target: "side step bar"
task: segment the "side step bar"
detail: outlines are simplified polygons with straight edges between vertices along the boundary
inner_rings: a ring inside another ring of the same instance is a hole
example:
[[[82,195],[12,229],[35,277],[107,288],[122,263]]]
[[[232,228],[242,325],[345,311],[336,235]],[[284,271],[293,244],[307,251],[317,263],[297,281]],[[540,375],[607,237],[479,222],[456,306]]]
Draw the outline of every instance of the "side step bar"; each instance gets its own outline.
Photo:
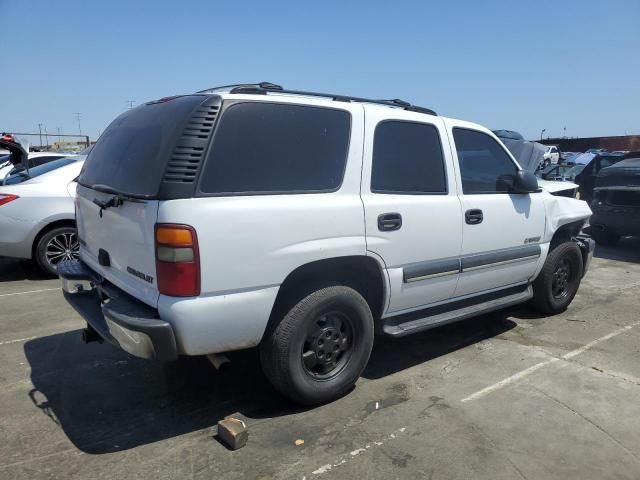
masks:
[[[531,284],[497,292],[489,295],[483,295],[473,298],[429,308],[412,313],[382,319],[383,325],[382,332],[387,335],[395,337],[400,337],[479,315],[522,303],[532,298],[533,292]]]

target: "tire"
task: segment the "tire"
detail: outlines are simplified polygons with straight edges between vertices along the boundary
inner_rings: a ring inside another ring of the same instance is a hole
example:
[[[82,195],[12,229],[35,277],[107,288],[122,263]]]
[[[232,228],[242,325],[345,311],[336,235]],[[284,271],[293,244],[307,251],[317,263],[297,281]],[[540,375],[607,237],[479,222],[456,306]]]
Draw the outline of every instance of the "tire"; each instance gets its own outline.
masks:
[[[616,234],[616,233],[605,230],[600,230],[591,228],[590,235],[595,240],[597,244],[606,245],[613,245],[617,243],[620,239],[620,235]]]
[[[544,314],[554,315],[565,311],[572,301],[579,287],[583,272],[583,261],[580,249],[573,241],[567,241],[556,246],[549,254],[539,275],[533,283],[533,305]]]
[[[70,226],[54,227],[47,231],[41,236],[36,245],[34,254],[36,262],[41,270],[46,274],[52,276],[57,276],[56,266],[59,261],[70,259],[77,259],[79,251],[79,243],[77,237],[76,229]]]
[[[366,366],[373,346],[374,330],[373,318],[368,304],[358,292],[346,286],[332,286],[317,290],[300,300],[279,322],[272,330],[268,330],[260,346],[261,365],[265,375],[278,392],[297,403],[309,406],[330,402],[341,397],[350,391]]]

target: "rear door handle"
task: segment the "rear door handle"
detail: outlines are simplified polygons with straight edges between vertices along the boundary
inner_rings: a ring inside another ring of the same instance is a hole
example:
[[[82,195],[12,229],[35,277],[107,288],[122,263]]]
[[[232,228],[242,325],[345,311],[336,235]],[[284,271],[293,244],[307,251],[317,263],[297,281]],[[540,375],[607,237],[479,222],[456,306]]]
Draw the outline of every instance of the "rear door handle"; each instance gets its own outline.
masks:
[[[379,215],[378,220],[378,229],[381,231],[390,231],[399,230],[402,225],[402,216],[398,213],[387,213]]]
[[[482,223],[483,219],[483,214],[482,210],[478,209],[470,209],[465,212],[465,222],[470,225],[476,225]]]

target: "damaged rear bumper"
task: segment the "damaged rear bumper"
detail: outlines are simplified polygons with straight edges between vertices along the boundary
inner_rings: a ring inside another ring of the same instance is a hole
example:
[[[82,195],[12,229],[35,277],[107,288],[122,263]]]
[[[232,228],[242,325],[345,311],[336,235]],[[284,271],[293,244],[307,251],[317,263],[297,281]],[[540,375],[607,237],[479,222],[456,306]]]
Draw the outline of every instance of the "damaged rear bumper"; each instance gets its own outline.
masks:
[[[127,294],[105,280],[80,261],[67,261],[60,263],[57,267],[65,299],[87,322],[90,327],[103,339],[135,356],[148,359],[173,360],[179,356],[172,324],[160,319],[157,311]]]

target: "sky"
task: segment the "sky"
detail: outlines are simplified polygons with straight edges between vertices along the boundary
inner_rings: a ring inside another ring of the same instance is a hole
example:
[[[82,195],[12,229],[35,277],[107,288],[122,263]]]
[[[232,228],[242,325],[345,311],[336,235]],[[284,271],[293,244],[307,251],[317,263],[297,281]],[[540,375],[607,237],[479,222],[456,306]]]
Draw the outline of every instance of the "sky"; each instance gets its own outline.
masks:
[[[37,133],[40,122],[43,132],[79,133],[75,113],[80,111],[82,132],[94,139],[132,100],[137,103],[225,84],[270,81],[291,89],[312,90],[375,98],[398,98],[433,109],[442,115],[476,122],[493,129],[519,130],[528,139],[539,138],[542,128],[551,136],[576,136],[640,134],[640,0],[488,1],[296,1],[146,1],[0,0],[0,45],[5,59],[0,84],[0,131]]]

